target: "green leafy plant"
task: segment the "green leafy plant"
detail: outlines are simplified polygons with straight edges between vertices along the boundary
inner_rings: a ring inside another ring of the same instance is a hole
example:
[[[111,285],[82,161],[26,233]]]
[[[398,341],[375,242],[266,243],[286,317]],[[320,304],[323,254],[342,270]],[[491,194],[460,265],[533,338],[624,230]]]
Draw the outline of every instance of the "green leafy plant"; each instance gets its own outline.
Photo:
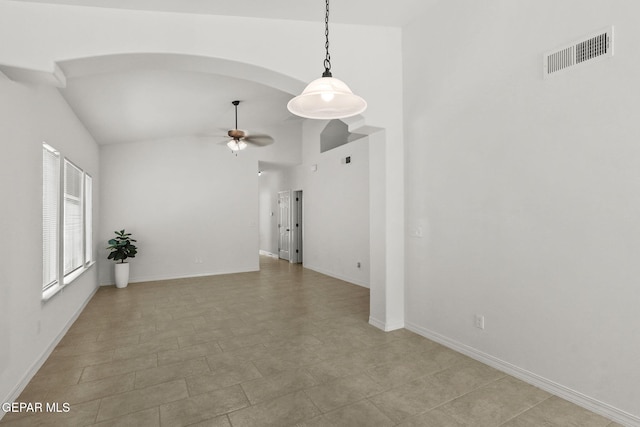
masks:
[[[124,229],[120,231],[115,231],[116,237],[108,241],[110,246],[106,248],[111,250],[107,258],[116,261],[120,261],[122,264],[128,258],[134,258],[137,252],[137,247],[131,243],[137,241],[131,238],[131,233],[126,233]]]

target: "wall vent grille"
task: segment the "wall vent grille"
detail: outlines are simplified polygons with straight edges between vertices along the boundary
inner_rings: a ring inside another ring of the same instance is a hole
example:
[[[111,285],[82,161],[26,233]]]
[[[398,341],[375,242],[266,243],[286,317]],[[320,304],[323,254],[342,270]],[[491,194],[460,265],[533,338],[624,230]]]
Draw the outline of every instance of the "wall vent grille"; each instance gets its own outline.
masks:
[[[545,78],[578,65],[589,63],[608,58],[613,56],[613,26],[606,28],[591,34],[579,40],[547,53],[543,56],[543,74]]]

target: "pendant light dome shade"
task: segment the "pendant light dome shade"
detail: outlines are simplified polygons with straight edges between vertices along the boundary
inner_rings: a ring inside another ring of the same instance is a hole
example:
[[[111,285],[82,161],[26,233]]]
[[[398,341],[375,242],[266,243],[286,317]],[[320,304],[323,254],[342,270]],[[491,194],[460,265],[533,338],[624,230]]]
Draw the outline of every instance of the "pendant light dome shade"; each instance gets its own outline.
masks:
[[[302,93],[289,101],[287,105],[288,110],[293,114],[301,117],[313,119],[337,119],[349,117],[362,113],[367,107],[366,101],[353,93],[345,83],[338,79],[332,77],[331,70],[331,59],[329,51],[329,0],[325,0],[326,7],[325,18],[325,47],[324,72],[320,78],[309,83]]]
[[[336,119],[350,117],[362,113],[367,107],[366,101],[362,98],[354,94],[345,83],[338,79],[331,77],[321,77],[309,83],[302,93],[302,94],[290,100],[287,107],[290,112],[301,117],[315,119]]]

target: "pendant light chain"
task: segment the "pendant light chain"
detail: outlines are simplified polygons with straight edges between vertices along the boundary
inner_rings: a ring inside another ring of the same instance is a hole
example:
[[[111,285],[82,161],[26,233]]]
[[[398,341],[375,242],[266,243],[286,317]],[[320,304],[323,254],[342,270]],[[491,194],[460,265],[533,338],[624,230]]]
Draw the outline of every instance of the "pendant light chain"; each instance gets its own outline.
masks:
[[[328,24],[329,20],[329,0],[326,0],[325,28],[325,40],[326,38],[325,44],[326,56],[324,62],[325,71],[321,77],[332,77],[331,71],[331,66],[329,48],[329,28]]]
[[[291,99],[287,105],[288,110],[294,115],[305,118],[324,120],[340,119],[357,115],[363,112],[367,107],[366,101],[352,92],[344,82],[332,76],[331,69],[331,59],[329,51],[329,0],[325,0],[326,5],[325,22],[325,47],[326,55],[324,61],[324,71],[321,78],[317,78],[307,85],[301,94]]]

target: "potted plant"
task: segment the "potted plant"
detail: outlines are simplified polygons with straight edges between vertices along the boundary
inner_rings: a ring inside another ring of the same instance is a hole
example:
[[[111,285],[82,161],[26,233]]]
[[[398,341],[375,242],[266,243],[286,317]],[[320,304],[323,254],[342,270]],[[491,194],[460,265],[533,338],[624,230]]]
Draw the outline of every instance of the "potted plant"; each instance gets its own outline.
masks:
[[[131,238],[131,233],[126,233],[124,229],[120,231],[115,231],[116,237],[108,241],[110,246],[107,249],[111,250],[107,258],[116,261],[115,268],[115,277],[116,287],[120,288],[124,288],[128,285],[129,277],[129,263],[124,260],[135,257],[137,250],[136,246],[131,243],[137,241]]]

